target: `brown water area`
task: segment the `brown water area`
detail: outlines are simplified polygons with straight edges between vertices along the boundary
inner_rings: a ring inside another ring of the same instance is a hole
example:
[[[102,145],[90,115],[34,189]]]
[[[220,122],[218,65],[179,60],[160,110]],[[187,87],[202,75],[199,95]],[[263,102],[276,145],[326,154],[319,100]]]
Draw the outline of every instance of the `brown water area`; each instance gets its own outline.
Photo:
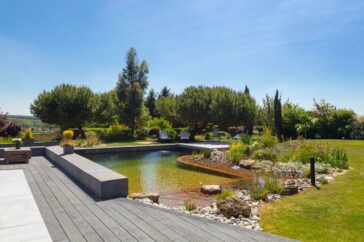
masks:
[[[129,194],[136,192],[156,192],[160,194],[160,202],[169,206],[181,206],[185,200],[189,200],[199,206],[208,206],[214,199],[214,197],[200,193],[200,186],[206,184],[218,184],[224,187],[230,187],[237,182],[237,179],[211,174],[197,170],[183,168],[177,165],[177,158],[188,154],[188,152],[173,150],[157,150],[159,151],[137,152],[121,152],[113,154],[99,154],[87,155],[88,158],[102,165],[128,177],[129,181]],[[244,182],[247,186],[251,182],[246,178]],[[245,173],[248,178],[250,173]]]

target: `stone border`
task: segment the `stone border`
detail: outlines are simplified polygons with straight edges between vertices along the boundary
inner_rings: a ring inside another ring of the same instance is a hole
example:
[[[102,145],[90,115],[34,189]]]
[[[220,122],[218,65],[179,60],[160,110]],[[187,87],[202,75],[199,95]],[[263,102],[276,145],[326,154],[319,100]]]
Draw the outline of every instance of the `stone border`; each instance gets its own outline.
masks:
[[[84,157],[77,154],[63,154],[63,147],[58,146],[45,147],[45,156],[59,167],[66,173],[83,185],[88,190],[99,198],[102,199],[107,199],[117,197],[126,197],[128,194],[128,178],[120,174],[94,162]]]
[[[191,169],[197,169],[208,173],[222,176],[230,178],[238,178],[242,179],[246,178],[246,177],[236,174],[225,171],[210,167],[199,164],[194,163],[187,160],[192,156],[190,155],[186,155],[188,156],[182,156],[177,158],[177,165]]]

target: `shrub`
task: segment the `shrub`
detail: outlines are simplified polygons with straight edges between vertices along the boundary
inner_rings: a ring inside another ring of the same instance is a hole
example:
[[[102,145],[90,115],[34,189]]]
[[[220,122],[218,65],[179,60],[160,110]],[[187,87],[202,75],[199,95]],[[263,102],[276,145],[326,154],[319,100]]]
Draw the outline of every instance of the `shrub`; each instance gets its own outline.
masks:
[[[148,128],[139,128],[141,129],[137,129],[136,132],[136,137],[139,139],[144,139],[148,137],[150,129]]]
[[[186,211],[192,211],[196,209],[197,207],[194,203],[189,200],[185,200],[184,203],[184,207]]]
[[[270,148],[272,147],[278,142],[276,137],[272,135],[271,130],[268,128],[264,128],[262,138],[262,142],[264,146]]]
[[[33,138],[32,129],[29,128],[25,130],[23,135],[24,137],[22,138],[27,139],[29,140]]]
[[[148,127],[152,128],[153,127],[158,127],[162,130],[171,129],[172,127],[172,126],[169,121],[163,118],[154,118],[148,121]]]
[[[234,162],[235,163],[239,162],[240,160],[244,158],[245,154],[245,149],[244,144],[243,144],[239,142],[235,142],[231,144],[230,149],[230,161]]]
[[[270,178],[268,178],[265,182],[265,189],[269,191],[270,193],[277,194],[281,194],[283,190],[284,186],[283,183],[276,178],[274,177]]]
[[[2,114],[0,111],[0,137],[16,137],[20,133],[21,129],[20,125],[17,123],[9,120],[7,114]]]
[[[253,142],[253,140],[251,136],[247,135],[242,135],[240,139],[243,144],[247,145],[251,145]]]
[[[167,133],[170,138],[174,139],[178,138],[178,133],[172,128],[168,129],[166,129]]]
[[[283,162],[287,162],[296,161],[301,162],[305,164],[310,162],[311,157],[316,157],[316,162],[321,163],[326,163],[333,167],[342,169],[346,169],[349,167],[348,160],[348,156],[346,152],[342,149],[338,148],[333,148],[328,145],[318,144],[312,142],[306,141],[295,141],[297,142],[292,142],[290,146],[285,149],[280,155],[280,160]]]
[[[104,133],[103,131],[102,137],[104,140],[111,141],[119,141],[125,139],[129,136],[130,132],[129,128],[125,125],[121,124],[115,124],[106,129]]]
[[[328,180],[325,178],[324,178],[320,180],[320,184],[323,185],[324,185],[328,184]]]
[[[223,200],[227,198],[232,197],[234,195],[234,191],[230,190],[225,190],[220,193],[222,194],[217,195],[216,198],[218,200]]]
[[[250,192],[251,192],[251,197],[255,200],[262,200],[267,201],[268,199],[268,190],[264,187],[263,187],[258,184],[257,185],[253,185]]]
[[[213,136],[212,132],[206,132],[204,135],[204,139],[207,140],[212,140]]]
[[[96,132],[92,131],[88,131],[86,135],[86,140],[85,138],[84,145],[87,147],[93,147],[99,144],[100,143],[99,138]]]
[[[274,162],[277,161],[277,156],[273,149],[262,149],[261,150],[257,150],[253,152],[253,157],[254,159],[262,161],[263,160],[269,160]]]
[[[332,149],[330,153],[331,154],[330,158],[328,162],[331,166],[336,167],[342,169],[346,169],[349,167],[348,160],[348,156],[345,150],[344,150],[340,148],[334,148],[336,149]]]
[[[221,138],[226,139],[231,137],[229,133],[224,131],[220,131],[219,134]]]
[[[159,136],[159,132],[161,129],[157,126],[153,126],[155,127],[151,127],[149,131],[149,137],[153,137],[155,138]]]

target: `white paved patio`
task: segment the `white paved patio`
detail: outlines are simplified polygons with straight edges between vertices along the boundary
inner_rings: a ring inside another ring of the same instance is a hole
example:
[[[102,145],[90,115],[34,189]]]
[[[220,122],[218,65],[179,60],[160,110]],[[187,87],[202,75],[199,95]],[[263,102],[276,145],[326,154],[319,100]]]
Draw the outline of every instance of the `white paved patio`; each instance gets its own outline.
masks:
[[[52,241],[40,212],[35,201],[25,176],[23,170],[1,170],[0,173],[0,238],[1,241]]]

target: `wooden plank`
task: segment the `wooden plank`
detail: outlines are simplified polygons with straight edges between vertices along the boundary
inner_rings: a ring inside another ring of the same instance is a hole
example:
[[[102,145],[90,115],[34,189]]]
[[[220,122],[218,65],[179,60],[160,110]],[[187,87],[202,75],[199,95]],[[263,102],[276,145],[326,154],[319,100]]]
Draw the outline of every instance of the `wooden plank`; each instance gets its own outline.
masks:
[[[32,164],[42,176],[48,187],[53,193],[56,198],[61,205],[62,207],[71,219],[83,236],[86,237],[87,234],[97,234],[96,232],[84,218],[75,208],[66,197],[66,194],[62,193],[62,192],[49,175],[49,172],[47,173],[44,171],[39,163],[34,163]],[[94,235],[89,237],[93,239],[92,241],[102,241],[102,240],[98,235],[98,237]],[[108,235],[105,235],[105,237],[111,240],[114,238],[106,237]],[[115,240],[112,241],[118,241],[116,237],[114,235],[115,239]],[[111,232],[110,233],[113,235]]]
[[[68,216],[57,200],[47,186],[41,176],[35,169],[31,164],[29,168],[39,187],[43,195],[53,212],[62,227],[66,234],[69,240],[74,241],[85,241],[85,240],[80,232],[72,221]]]
[[[122,203],[127,206],[129,206],[126,204],[132,205],[133,209],[137,209],[143,213],[147,214],[179,234],[186,238],[190,241],[209,241],[208,238],[211,241],[211,237],[207,236],[204,236],[205,233],[199,234],[201,233],[196,233],[196,228],[192,226],[189,227],[185,225],[190,223],[186,223],[184,224],[180,222],[184,220],[176,219],[174,220],[169,217],[171,216],[165,216],[169,214],[159,211],[159,210],[148,207],[142,207],[136,206],[136,202],[132,204],[131,204],[125,199],[121,199],[116,202]],[[212,239],[216,239],[217,238],[212,238]]]
[[[171,241],[171,239],[157,230],[149,224],[132,213],[128,210],[121,206],[117,203],[108,201],[100,202],[102,203],[106,203],[113,208],[117,212],[127,218],[128,218],[128,220],[141,229],[152,238],[157,241]]]
[[[91,210],[93,215],[88,216],[94,216],[98,219],[111,231],[121,240],[126,241],[137,241],[132,235],[128,233],[129,230],[123,228],[99,207],[95,204],[94,200],[85,193],[75,184],[63,173],[59,169],[55,168],[51,168],[52,164],[48,160],[44,159],[42,162],[42,164],[50,169],[51,174],[59,179],[59,181],[63,183],[74,195],[77,199],[79,201],[86,206],[90,212]]]
[[[40,211],[44,221],[46,225],[52,239],[52,240],[56,241],[67,240],[67,237],[62,227],[59,223],[48,204],[43,196],[43,195],[35,181],[35,180],[29,169],[25,169],[24,172],[31,190],[34,198]]]
[[[151,238],[140,229],[128,220],[123,216],[117,212],[109,205],[105,202],[99,202],[98,205],[99,206],[109,215],[124,228],[135,237],[137,241],[155,241]]]

